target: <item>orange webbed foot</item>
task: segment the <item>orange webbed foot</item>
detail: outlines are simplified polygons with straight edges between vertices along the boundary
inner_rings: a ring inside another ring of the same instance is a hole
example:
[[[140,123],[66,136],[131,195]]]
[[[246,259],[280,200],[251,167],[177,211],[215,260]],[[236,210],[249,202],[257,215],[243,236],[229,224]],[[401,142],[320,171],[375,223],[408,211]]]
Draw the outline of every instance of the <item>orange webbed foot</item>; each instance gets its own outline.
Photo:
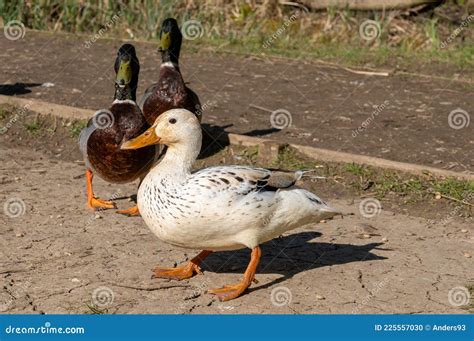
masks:
[[[160,268],[158,267],[153,270],[154,274],[153,274],[152,278],[162,278],[176,280],[182,280],[187,279],[193,277],[196,273],[202,274],[200,267],[191,263],[189,263],[185,266],[173,268]]]
[[[128,209],[120,210],[116,211],[116,213],[125,215],[130,216],[140,216],[140,213],[137,205],[134,206]]]
[[[201,262],[213,252],[206,250],[200,252],[197,256],[192,259],[184,266],[173,268],[162,268],[158,267],[153,270],[154,274],[153,274],[152,278],[161,278],[177,280],[182,280],[187,279],[192,277],[196,274],[202,274],[200,266]]]
[[[245,283],[238,283],[240,284],[232,285],[227,285],[221,288],[208,290],[208,293],[212,294],[217,296],[220,301],[228,301],[236,298],[240,296],[246,291],[249,286],[249,284]]]
[[[216,295],[220,301],[228,301],[236,298],[242,295],[248,288],[252,282],[256,282],[255,277],[256,270],[260,260],[261,255],[261,251],[259,246],[252,248],[251,259],[244,274],[244,278],[239,284],[233,285],[227,285],[221,288],[208,290],[208,293]]]
[[[112,209],[116,208],[116,204],[115,203],[111,201],[107,201],[93,197],[88,200],[88,207],[95,210]]]

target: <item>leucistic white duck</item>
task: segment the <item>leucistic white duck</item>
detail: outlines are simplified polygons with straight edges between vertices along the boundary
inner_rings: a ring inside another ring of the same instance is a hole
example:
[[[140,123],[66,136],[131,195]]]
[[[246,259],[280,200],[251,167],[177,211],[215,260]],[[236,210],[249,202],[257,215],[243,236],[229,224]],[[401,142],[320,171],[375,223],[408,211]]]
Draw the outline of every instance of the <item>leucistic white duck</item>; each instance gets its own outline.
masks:
[[[185,248],[204,250],[185,266],[168,269],[159,267],[154,270],[154,277],[182,280],[201,272],[199,266],[203,259],[213,251],[234,250],[246,247],[252,249],[250,262],[240,283],[209,291],[223,301],[233,299],[241,295],[250,285],[254,278],[261,254],[259,245],[276,237],[283,233],[311,222],[315,222],[335,216],[340,212],[329,206],[311,192],[294,187],[295,182],[302,177],[303,172],[287,172],[240,166],[224,166],[207,168],[194,172],[190,171],[200,151],[202,138],[199,120],[194,114],[185,109],[172,109],[160,115],[152,126],[141,135],[122,144],[122,149],[135,149],[158,143],[166,145],[168,149],[162,161],[154,166],[146,176],[139,188],[137,198],[139,210],[146,224],[158,238],[172,245]]]

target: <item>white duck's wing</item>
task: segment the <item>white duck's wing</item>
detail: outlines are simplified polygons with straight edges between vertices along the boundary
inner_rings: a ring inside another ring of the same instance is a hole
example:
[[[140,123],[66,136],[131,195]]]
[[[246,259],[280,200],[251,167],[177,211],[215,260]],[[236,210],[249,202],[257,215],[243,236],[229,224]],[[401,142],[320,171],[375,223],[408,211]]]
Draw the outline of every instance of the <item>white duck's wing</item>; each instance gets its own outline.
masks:
[[[253,192],[275,191],[292,187],[302,176],[303,172],[299,171],[295,172],[288,172],[284,171],[259,168],[255,168],[240,166],[224,166],[222,167],[213,167],[200,170],[192,174],[192,183],[204,188],[206,188],[216,192],[229,191],[240,195],[244,195]]]

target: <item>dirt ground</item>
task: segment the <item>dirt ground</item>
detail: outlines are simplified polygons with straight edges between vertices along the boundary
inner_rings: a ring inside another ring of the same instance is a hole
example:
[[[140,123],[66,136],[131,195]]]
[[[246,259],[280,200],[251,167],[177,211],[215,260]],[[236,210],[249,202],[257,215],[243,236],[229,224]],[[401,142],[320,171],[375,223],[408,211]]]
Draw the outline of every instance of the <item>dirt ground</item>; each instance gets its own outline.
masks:
[[[467,65],[453,71],[432,65],[412,68],[404,71],[416,72],[420,70],[445,79],[397,74],[389,77],[372,76],[354,73],[338,67],[307,62],[299,59],[289,60],[261,57],[249,57],[207,52],[190,53],[188,42],[184,41],[181,63],[184,78],[198,94],[204,107],[204,122],[228,127],[226,131],[254,135],[265,135],[279,141],[292,142],[331,149],[444,168],[462,172],[472,172],[474,163],[473,123],[457,130],[450,127],[448,116],[453,110],[470,118],[474,100],[472,88],[473,70]],[[98,40],[89,48],[84,47],[85,38],[28,31],[23,39],[12,41],[0,37],[0,56],[9,61],[0,65],[2,76],[0,94],[14,94],[74,106],[96,109],[109,106],[113,92],[113,61],[120,41]],[[139,94],[156,79],[159,67],[156,44],[135,43],[141,64]],[[280,131],[273,130],[270,112],[279,109],[287,111],[292,124]],[[34,86],[45,82],[55,83],[51,88]],[[29,83],[29,86],[8,86],[16,83]],[[465,81],[455,81],[460,77]],[[375,107],[383,105],[381,110]]]
[[[381,211],[370,218],[362,216],[359,206],[362,198],[353,195],[340,184],[330,183],[323,185],[309,181],[301,183],[350,215],[292,231],[262,246],[263,256],[257,275],[258,283],[252,284],[248,294],[230,302],[220,303],[205,290],[239,281],[248,263],[249,250],[213,253],[203,264],[204,273],[182,283],[150,278],[153,266],[175,266],[193,257],[197,251],[177,249],[159,241],[138,217],[128,218],[115,214],[113,210],[93,213],[86,208],[84,169],[76,143],[68,136],[71,127],[63,127],[61,122],[50,132],[51,124],[27,133],[22,119],[32,121],[25,115],[0,138],[0,313],[198,313],[221,314],[254,313],[467,313],[469,302],[463,288],[473,285],[474,226],[471,219],[459,219],[456,207],[434,203],[420,218],[416,210],[390,209],[398,202],[383,202]],[[269,135],[277,139],[431,165],[446,167],[460,171],[472,170],[472,126],[457,130],[447,127],[447,114],[456,107],[472,109],[471,89],[464,83],[400,76],[374,78],[320,65],[213,54],[183,54],[183,72],[207,105],[204,122],[214,125],[234,124],[227,131]],[[4,85],[19,82],[52,82],[56,86],[48,88],[31,85],[27,88],[3,86],[0,91],[58,103],[95,109],[109,104],[111,95],[112,61],[119,42],[99,41],[89,49],[81,49],[82,41],[73,37],[53,36],[28,31],[24,39],[14,42],[0,40],[1,56],[8,57],[9,65],[1,64]],[[127,198],[136,192],[136,184],[116,186],[95,178],[95,193],[104,198],[117,198],[120,209],[133,205]],[[293,125],[279,132],[270,131],[270,114],[250,106],[261,106],[272,109],[284,108],[292,113]],[[158,69],[154,47],[148,44],[137,44],[144,79],[151,80]],[[225,149],[199,162],[200,167],[225,163],[243,163],[239,153]],[[369,117],[373,106],[387,100],[389,104],[362,134],[353,139],[351,131]]]
[[[161,242],[152,234],[139,217],[127,218],[110,211],[94,213],[85,208],[85,180],[82,176],[84,164],[22,146],[16,148],[3,140],[0,149],[1,187],[0,200],[3,206],[0,218],[0,313],[204,313],[216,314],[231,313],[468,313],[466,307],[453,305],[448,298],[450,291],[473,284],[474,232],[472,222],[451,217],[449,211],[444,212],[446,219],[430,220],[391,212],[384,208],[372,218],[364,218],[359,211],[360,200],[327,193],[323,198],[352,215],[298,229],[263,245],[263,257],[257,274],[258,284],[253,284],[249,293],[233,301],[221,303],[204,291],[239,281],[249,260],[249,250],[213,253],[203,264],[204,274],[179,283],[151,278],[151,270],[155,265],[170,266],[182,263],[195,255],[195,251],[178,249]],[[95,192],[105,198],[125,198],[135,193],[136,184],[116,186],[95,178]],[[218,154],[200,162],[201,166],[219,163],[224,156]],[[77,155],[77,146],[63,146],[67,155]],[[120,209],[133,203],[125,199],[118,201]],[[303,187],[314,189],[314,183],[302,183]],[[237,155],[232,163],[239,163]]]

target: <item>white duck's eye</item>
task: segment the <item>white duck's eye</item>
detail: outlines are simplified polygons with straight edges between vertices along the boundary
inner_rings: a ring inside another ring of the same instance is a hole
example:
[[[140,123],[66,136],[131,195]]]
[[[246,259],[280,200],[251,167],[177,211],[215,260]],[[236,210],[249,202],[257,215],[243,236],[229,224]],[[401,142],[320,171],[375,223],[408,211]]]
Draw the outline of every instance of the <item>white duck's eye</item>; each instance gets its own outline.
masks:
[[[170,118],[172,119],[169,119],[169,123],[174,124],[178,121],[174,118]]]

